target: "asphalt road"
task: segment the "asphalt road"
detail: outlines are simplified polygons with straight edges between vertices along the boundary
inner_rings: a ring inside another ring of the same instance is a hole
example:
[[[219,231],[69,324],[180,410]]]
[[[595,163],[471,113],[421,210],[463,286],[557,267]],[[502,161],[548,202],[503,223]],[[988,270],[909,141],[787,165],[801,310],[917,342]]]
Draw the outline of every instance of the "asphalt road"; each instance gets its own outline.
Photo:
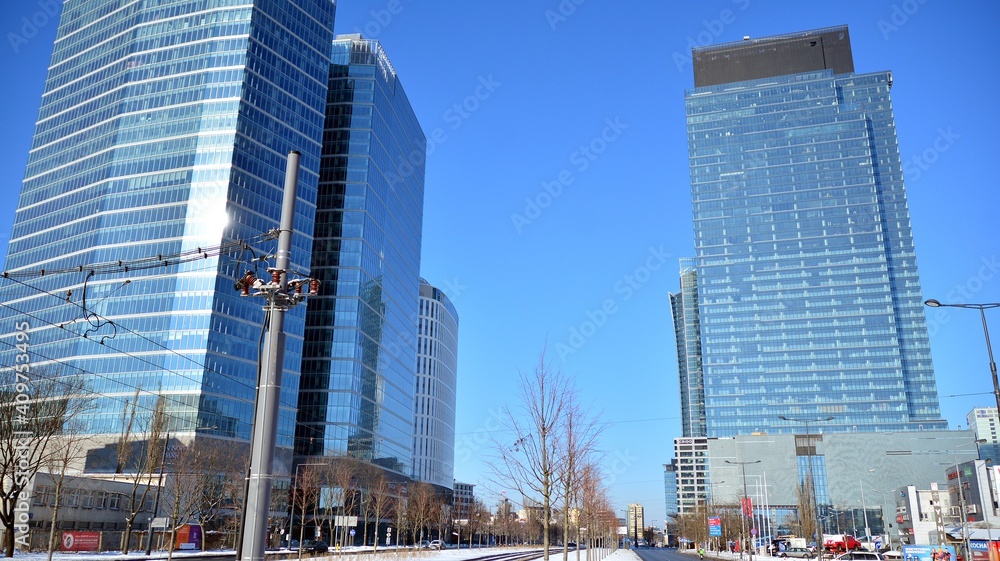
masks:
[[[670,548],[640,548],[632,550],[644,561],[698,561],[698,554],[690,553],[678,553],[676,549]],[[707,558],[706,561],[715,561],[710,558]]]

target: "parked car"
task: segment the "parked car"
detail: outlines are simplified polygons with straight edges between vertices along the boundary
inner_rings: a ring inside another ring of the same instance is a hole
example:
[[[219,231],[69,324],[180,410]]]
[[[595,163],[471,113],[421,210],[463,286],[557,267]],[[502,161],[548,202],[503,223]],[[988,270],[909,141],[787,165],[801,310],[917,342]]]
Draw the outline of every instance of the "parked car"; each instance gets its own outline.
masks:
[[[428,549],[441,550],[446,548],[446,544],[440,540],[431,540],[428,545]]]
[[[315,553],[324,553],[328,552],[329,546],[324,542],[320,540],[303,540],[301,547],[301,551]]]
[[[886,561],[880,553],[863,550],[856,550],[841,555],[835,558],[835,561]]]
[[[831,552],[841,552],[852,551],[862,549],[862,545],[854,536],[847,534],[823,534],[823,545],[825,550]]]
[[[784,558],[796,558],[811,559],[815,557],[815,553],[804,547],[792,547],[778,553],[778,556]]]

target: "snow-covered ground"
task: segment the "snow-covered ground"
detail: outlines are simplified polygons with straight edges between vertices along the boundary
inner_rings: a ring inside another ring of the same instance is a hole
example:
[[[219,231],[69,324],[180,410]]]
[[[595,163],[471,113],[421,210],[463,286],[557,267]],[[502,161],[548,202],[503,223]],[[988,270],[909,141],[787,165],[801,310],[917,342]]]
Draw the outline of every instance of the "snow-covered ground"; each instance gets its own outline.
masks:
[[[540,549],[541,547],[452,549],[438,551],[407,548],[394,551],[380,548],[376,554],[371,553],[371,547],[365,548],[347,548],[342,552],[351,554],[346,558],[350,561],[461,561],[492,554],[513,552],[520,550]],[[87,553],[53,553],[53,561],[128,561],[161,560],[168,558],[166,552],[155,552],[147,557],[143,550],[124,555],[117,552]],[[172,559],[196,561],[200,557],[213,557],[235,553],[231,550],[216,550],[203,552],[193,552],[175,551]],[[639,561],[639,557],[633,552],[626,550],[618,550],[605,557],[602,561]],[[23,553],[17,550],[14,557],[15,561],[47,561],[47,553],[41,552]],[[336,554],[329,556],[304,554],[303,559],[317,560],[344,557]],[[561,549],[550,548],[550,561],[561,561]],[[289,554],[289,550],[267,551],[267,554]],[[575,561],[575,554],[571,553],[570,561]]]

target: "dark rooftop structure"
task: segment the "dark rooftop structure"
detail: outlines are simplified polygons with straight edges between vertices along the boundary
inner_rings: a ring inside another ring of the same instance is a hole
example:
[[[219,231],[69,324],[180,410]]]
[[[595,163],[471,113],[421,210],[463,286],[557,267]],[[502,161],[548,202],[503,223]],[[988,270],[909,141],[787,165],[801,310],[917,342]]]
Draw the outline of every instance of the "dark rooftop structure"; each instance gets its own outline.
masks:
[[[711,46],[693,48],[692,52],[695,87],[701,87],[827,69],[832,69],[835,74],[854,73],[854,67],[849,35],[847,25],[753,39],[746,37],[740,41]]]

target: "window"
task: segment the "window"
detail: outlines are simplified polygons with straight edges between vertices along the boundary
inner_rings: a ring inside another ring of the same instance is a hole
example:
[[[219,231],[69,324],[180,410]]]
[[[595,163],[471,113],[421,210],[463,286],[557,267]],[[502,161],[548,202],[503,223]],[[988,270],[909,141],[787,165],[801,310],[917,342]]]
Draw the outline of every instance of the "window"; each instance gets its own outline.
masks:
[[[47,503],[47,496],[50,490],[50,488],[46,486],[38,486],[35,490],[33,501],[33,505],[43,505]]]
[[[119,502],[120,498],[118,494],[114,493],[108,495],[108,509],[113,510],[119,510]]]
[[[80,507],[87,509],[93,508],[94,502],[94,491],[86,490],[80,490],[81,497],[80,498]]]
[[[97,491],[97,500],[96,509],[103,509],[107,508],[108,492],[106,491]]]
[[[73,507],[75,508],[79,506],[79,495],[78,490],[74,489],[69,489],[65,491],[65,505],[68,507]]]

